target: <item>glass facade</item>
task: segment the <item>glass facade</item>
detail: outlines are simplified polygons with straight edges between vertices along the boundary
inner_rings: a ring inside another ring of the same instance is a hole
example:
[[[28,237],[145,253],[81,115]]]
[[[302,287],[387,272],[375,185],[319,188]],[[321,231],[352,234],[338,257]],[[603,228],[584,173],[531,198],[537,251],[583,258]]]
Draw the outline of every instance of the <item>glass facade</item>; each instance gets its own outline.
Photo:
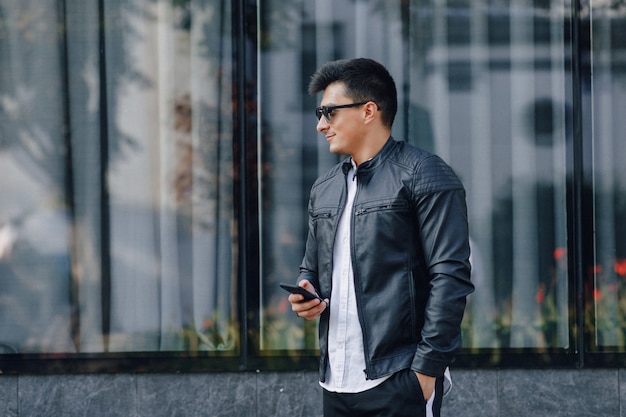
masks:
[[[463,325],[464,349],[459,362],[484,366],[507,364],[521,352],[523,360],[581,365],[608,351],[626,355],[626,246],[624,242],[626,199],[622,108],[626,108],[626,7],[622,0],[597,4],[558,1],[292,0],[139,0],[57,1],[11,0],[0,3],[0,358],[5,369],[22,370],[26,361],[111,360],[158,358],[166,369],[183,369],[190,366],[242,369],[275,368],[316,357],[317,325],[295,317],[278,283],[295,281],[304,250],[308,193],[315,178],[339,161],[316,131],[314,110],[320,99],[306,94],[309,77],[328,60],[365,56],[384,63],[397,82],[399,106],[392,136],[441,155],[455,170],[467,189],[475,293],[470,297]]]
[[[613,4],[594,5],[585,11],[590,16],[591,48],[589,58],[592,76],[589,84],[584,86],[591,123],[590,129],[591,182],[593,205],[592,227],[594,232],[593,261],[587,272],[589,276],[587,296],[587,330],[593,332],[589,339],[591,349],[602,351],[606,350],[623,352],[626,347],[626,241],[626,167],[624,160],[626,153],[626,142],[622,136],[626,123],[621,113],[626,105],[626,45],[623,41],[626,30],[626,20],[623,2],[617,7]]]

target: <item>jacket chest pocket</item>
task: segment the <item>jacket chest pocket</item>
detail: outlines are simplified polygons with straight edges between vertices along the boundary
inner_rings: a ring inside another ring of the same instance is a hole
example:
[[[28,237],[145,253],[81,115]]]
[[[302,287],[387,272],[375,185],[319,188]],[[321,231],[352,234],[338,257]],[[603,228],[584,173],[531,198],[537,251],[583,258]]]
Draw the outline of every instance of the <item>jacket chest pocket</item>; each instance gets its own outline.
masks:
[[[335,218],[337,214],[339,209],[336,207],[322,207],[311,210],[310,215],[311,221],[315,222],[329,220]]]
[[[366,215],[372,213],[383,212],[387,212],[391,213],[396,212],[408,212],[410,206],[408,202],[404,200],[389,199],[387,200],[382,200],[366,202],[358,205],[355,211],[355,215],[358,216]]]
[[[337,207],[320,207],[309,212],[310,222],[310,230],[314,237],[316,243],[318,255],[322,257],[325,261],[329,261],[332,256],[332,246],[333,246],[335,230],[339,211]]]
[[[412,244],[416,232],[415,217],[408,201],[400,199],[379,200],[364,202],[354,209],[354,231],[364,247],[365,239],[374,247],[386,248],[384,250],[394,250],[406,252]]]
[[[337,207],[322,207],[314,209],[310,213],[310,220],[312,224],[313,228],[315,232],[318,237],[328,236],[324,234],[327,233],[332,236],[334,228],[335,223],[336,223],[339,210]]]

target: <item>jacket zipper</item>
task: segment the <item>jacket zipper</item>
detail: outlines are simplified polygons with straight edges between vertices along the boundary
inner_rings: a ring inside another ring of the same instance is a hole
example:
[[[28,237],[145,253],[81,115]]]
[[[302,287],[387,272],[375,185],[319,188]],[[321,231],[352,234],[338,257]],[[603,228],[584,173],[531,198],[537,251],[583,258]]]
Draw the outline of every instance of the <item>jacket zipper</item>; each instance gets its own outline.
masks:
[[[354,230],[354,218],[359,215],[366,213],[368,209],[355,210],[356,203],[357,203],[361,187],[359,182],[357,180],[357,189],[354,198],[352,214],[350,221],[350,254],[352,265],[357,311],[358,316],[362,331],[363,348],[365,367],[363,371],[367,380],[368,378],[370,368],[369,359],[369,351],[367,341],[366,329],[364,325],[364,321],[361,303],[362,296],[361,295],[361,286],[357,284],[359,282],[357,269],[355,269],[354,254],[355,235]],[[356,180],[356,172],[354,177]]]
[[[384,210],[388,210],[398,208],[402,208],[406,206],[405,204],[397,203],[390,203],[388,204],[384,204],[376,206],[366,207],[363,208],[355,212],[355,216],[357,216],[365,214],[370,212]]]

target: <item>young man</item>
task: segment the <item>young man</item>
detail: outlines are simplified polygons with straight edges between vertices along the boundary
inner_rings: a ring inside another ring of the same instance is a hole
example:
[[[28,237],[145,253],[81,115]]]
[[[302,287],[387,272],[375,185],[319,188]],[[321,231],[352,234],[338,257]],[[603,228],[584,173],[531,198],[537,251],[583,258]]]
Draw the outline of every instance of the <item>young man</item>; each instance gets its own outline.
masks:
[[[322,92],[321,106],[316,109],[318,131],[326,137],[331,152],[350,156],[316,180],[310,194],[308,238],[298,280],[300,286],[321,296],[324,300],[303,301],[302,294],[288,296],[294,312],[306,319],[320,318],[320,383],[323,388],[324,416],[438,416],[444,389],[444,375],[461,343],[460,327],[467,295],[473,291],[470,275],[468,229],[464,188],[449,166],[438,157],[393,139],[390,134],[397,107],[397,95],[394,80],[383,66],[369,58],[329,62],[313,75],[309,88],[311,94]]]

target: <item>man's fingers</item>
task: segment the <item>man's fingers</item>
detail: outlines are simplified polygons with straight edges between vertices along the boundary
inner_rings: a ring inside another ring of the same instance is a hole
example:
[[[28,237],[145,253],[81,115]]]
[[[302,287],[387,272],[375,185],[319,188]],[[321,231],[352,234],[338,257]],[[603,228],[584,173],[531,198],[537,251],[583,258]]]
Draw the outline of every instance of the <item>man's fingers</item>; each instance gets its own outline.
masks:
[[[316,299],[317,300],[313,300],[305,302],[297,302],[292,304],[292,310],[300,317],[304,318],[308,320],[312,320],[320,316],[327,306],[326,302],[321,301]]]

